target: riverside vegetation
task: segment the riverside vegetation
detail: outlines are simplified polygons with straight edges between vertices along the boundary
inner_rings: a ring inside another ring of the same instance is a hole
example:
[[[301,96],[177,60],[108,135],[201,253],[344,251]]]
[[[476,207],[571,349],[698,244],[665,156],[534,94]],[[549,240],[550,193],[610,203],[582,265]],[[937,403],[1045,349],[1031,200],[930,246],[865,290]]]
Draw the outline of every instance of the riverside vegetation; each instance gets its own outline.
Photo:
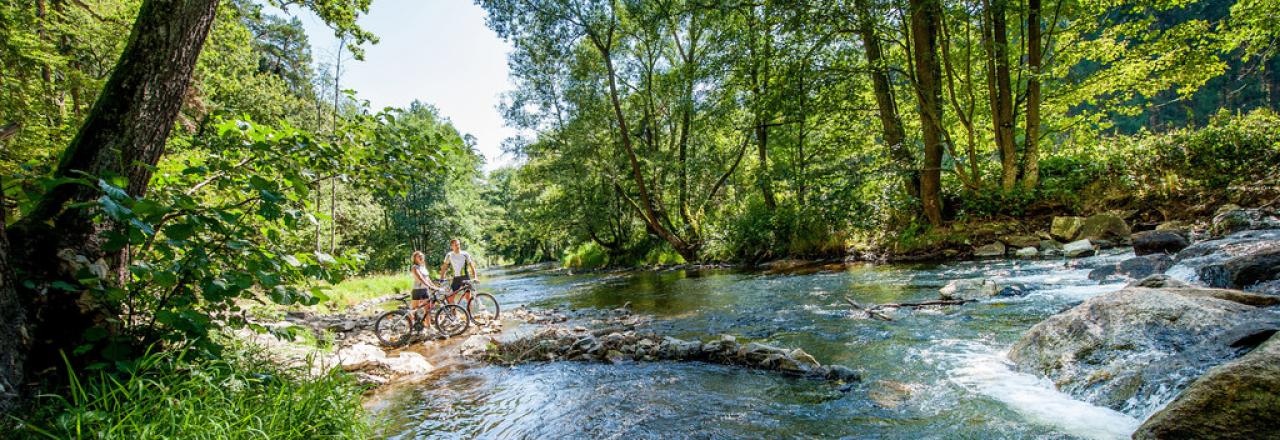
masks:
[[[1134,281],[1135,286],[1071,302],[1061,315],[1022,314],[1047,320],[1027,330],[1009,354],[1019,373],[1047,377],[1072,398],[1148,421],[1135,436],[1160,438],[1207,434],[1266,437],[1277,391],[1273,364],[1280,183],[1280,2],[1268,0],[1117,1],[889,0],[762,2],[480,0],[491,28],[511,43],[512,89],[501,111],[523,134],[507,143],[519,164],[485,173],[474,143],[428,103],[374,110],[342,86],[342,63],[356,62],[377,37],[358,25],[371,0],[266,1],[232,0],[0,0],[0,187],[0,434],[17,437],[366,437],[377,423],[358,405],[368,386],[432,370],[432,353],[366,351],[363,316],[404,287],[396,276],[409,253],[460,236],[478,261],[491,265],[552,262],[572,269],[766,264],[767,271],[806,266],[801,260],[927,261],[1017,257],[1036,264],[1134,247],[1133,259],[1090,264],[1088,282]],[[787,360],[829,370],[801,347],[777,348],[764,332],[732,350],[703,348],[734,327],[710,335],[604,334],[611,341],[582,360],[697,360],[775,369]],[[927,310],[952,310],[1043,289],[980,276],[944,281],[941,296],[964,305],[928,305]],[[335,59],[317,61],[295,12],[305,6],[340,36]],[[553,328],[541,334],[575,345],[577,329]],[[546,344],[537,354],[560,359],[585,354]],[[555,312],[529,310],[528,324],[555,325]],[[858,312],[892,322],[901,305]],[[689,356],[649,353],[663,346],[688,348]],[[1150,325],[1111,327],[1133,316],[1147,317]],[[1097,329],[1092,340],[1062,329]]]

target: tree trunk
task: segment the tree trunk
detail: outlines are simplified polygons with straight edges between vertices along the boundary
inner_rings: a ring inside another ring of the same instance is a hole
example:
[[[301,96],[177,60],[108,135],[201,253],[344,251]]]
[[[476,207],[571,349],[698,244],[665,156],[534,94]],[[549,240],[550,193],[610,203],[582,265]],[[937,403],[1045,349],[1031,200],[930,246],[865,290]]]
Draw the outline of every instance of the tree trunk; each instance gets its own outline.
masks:
[[[937,38],[940,25],[941,7],[937,0],[911,0],[909,4],[910,10],[910,26],[916,81],[915,90],[919,108],[924,141],[924,160],[920,183],[920,195],[925,216],[931,224],[938,225],[942,223],[940,190],[942,145],[943,140],[941,120],[942,116],[940,70],[937,58]]]
[[[754,127],[758,164],[756,182],[766,207],[770,212],[776,209],[777,203],[773,191],[768,155],[768,126],[770,118],[767,99],[769,75],[768,69],[761,66],[771,61],[770,49],[772,36],[767,23],[759,24],[756,19],[755,5],[748,12],[748,40],[751,66],[750,75],[752,98],[751,104],[754,115]],[[756,25],[764,26],[763,37],[758,39],[755,29]],[[764,47],[757,50],[757,40]]]
[[[599,35],[591,34],[592,43],[602,57],[606,70],[609,98],[619,132],[620,142],[628,159],[633,180],[637,186],[640,198],[637,209],[650,231],[668,243],[687,260],[695,261],[699,248],[699,243],[688,243],[664,226],[644,178],[643,171],[635,151],[622,107],[617,85],[616,72],[612,61],[611,40],[603,39]]]
[[[133,195],[144,195],[154,167],[163,153],[166,140],[183,103],[196,62],[217,11],[218,0],[147,0],[142,4],[125,49],[78,134],[64,152],[53,177],[68,177],[121,175],[127,178],[127,191]],[[84,256],[90,263],[111,258],[102,251],[98,232],[107,226],[96,224],[84,209],[66,209],[68,203],[93,201],[99,195],[96,190],[71,183],[55,186],[41,196],[34,209],[12,227],[0,248],[0,301],[7,315],[12,311],[6,304],[16,299],[25,311],[25,321],[5,318],[0,325],[5,342],[0,345],[0,363],[25,361],[24,366],[3,373],[4,382],[21,384],[29,372],[62,365],[59,351],[68,351],[82,341],[84,329],[96,325],[109,326],[110,315],[89,296],[48,287],[55,280],[76,281],[61,252],[68,256]],[[11,406],[14,398],[5,392],[0,407]],[[22,283],[10,277],[14,272],[24,273]],[[15,340],[6,336],[14,334],[26,335]],[[22,285],[29,280],[35,289]]]
[[[18,400],[24,377],[23,373],[30,342],[26,324],[26,308],[18,296],[17,285],[9,258],[10,252],[5,227],[7,223],[7,200],[0,192],[0,414],[6,414],[13,410]],[[4,141],[16,134],[19,128],[18,124],[0,125],[0,141]],[[0,177],[0,187],[3,187],[2,175]]]
[[[1028,0],[1027,21],[1027,44],[1028,62],[1030,73],[1027,85],[1027,98],[1026,131],[1024,155],[1024,188],[1031,190],[1038,186],[1038,156],[1040,121],[1041,86],[1039,76],[1042,62],[1040,18],[1041,6],[1041,0]]]
[[[1018,173],[1018,164],[1016,147],[1013,132],[1014,127],[1012,101],[1012,92],[1008,54],[1008,42],[1006,12],[1007,6],[1004,0],[987,0],[984,15],[985,46],[988,52],[989,88],[991,92],[993,129],[998,150],[1000,154],[1002,171],[1001,187],[1005,190],[1012,190],[1016,184]]]
[[[903,181],[904,192],[913,197],[919,197],[919,173],[916,167],[914,155],[905,143],[905,133],[901,119],[897,109],[892,84],[889,77],[878,34],[875,29],[874,16],[866,0],[856,0],[856,6],[859,20],[858,29],[866,54],[884,140],[889,149],[891,157],[899,168],[899,174]]]

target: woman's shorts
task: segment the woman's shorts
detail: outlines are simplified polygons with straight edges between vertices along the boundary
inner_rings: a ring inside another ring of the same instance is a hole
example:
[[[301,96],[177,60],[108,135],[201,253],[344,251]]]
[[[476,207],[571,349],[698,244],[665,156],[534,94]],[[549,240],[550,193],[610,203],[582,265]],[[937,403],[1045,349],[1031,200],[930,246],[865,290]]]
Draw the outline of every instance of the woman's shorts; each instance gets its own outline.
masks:
[[[425,300],[429,298],[430,294],[430,290],[423,288],[421,289],[413,289],[411,292],[411,298],[414,300]]]

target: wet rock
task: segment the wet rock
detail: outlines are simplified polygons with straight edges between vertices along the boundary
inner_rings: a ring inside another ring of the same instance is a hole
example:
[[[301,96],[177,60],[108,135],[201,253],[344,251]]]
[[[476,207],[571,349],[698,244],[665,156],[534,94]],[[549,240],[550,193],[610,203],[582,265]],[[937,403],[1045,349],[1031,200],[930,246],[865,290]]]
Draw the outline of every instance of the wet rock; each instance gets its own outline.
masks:
[[[617,364],[627,362],[631,360],[630,356],[618,350],[611,350],[607,352],[605,357],[610,363]]]
[[[786,353],[783,349],[773,346],[757,342],[753,342],[745,345],[738,351],[738,356],[747,362],[760,363],[771,356],[783,355]]]
[[[1025,235],[1009,235],[1001,238],[1001,241],[1008,246],[1016,248],[1034,247],[1039,245],[1040,240],[1037,236]]]
[[[1212,369],[1194,382],[1173,401],[1149,418],[1134,434],[1135,439],[1209,438],[1246,439],[1280,438],[1280,398],[1280,337],[1271,336],[1269,340],[1248,354],[1234,361]]]
[[[467,357],[475,357],[486,353],[494,342],[493,337],[478,335],[474,335],[469,337],[459,346],[459,350],[462,356]]]
[[[1280,296],[1280,280],[1274,280],[1256,284],[1244,289],[1249,292],[1275,296]]]
[[[1217,263],[1210,264],[1200,267],[1197,271],[1198,277],[1207,285],[1211,287],[1234,288],[1240,289],[1253,287],[1255,285],[1280,279],[1280,242],[1267,242],[1251,248],[1245,253],[1238,255]]]
[[[891,409],[896,408],[908,402],[911,398],[918,386],[911,385],[901,382],[886,380],[875,381],[867,395],[873,402],[882,407]]]
[[[1010,351],[1009,357],[1020,371],[1047,376],[1061,390],[1079,399],[1137,416],[1145,413],[1207,369],[1239,356],[1243,350],[1235,344],[1244,336],[1280,328],[1280,314],[1264,306],[1280,303],[1280,298],[1222,289],[1129,287],[1120,291],[1096,296],[1075,307],[1047,319],[1026,332]]]
[[[337,354],[339,365],[344,371],[380,371],[395,375],[426,374],[434,368],[422,355],[412,352],[403,352],[396,356],[390,357],[381,349],[370,344],[361,343],[339,350]]]
[[[1002,257],[1005,255],[1006,249],[1005,244],[998,242],[994,242],[975,249],[973,255],[978,258],[993,258]]]
[[[1145,231],[1133,234],[1132,239],[1135,255],[1140,256],[1152,254],[1175,254],[1190,245],[1189,241],[1183,236],[1177,233],[1168,231]]]
[[[421,354],[413,352],[401,352],[398,356],[385,358],[384,366],[393,372],[404,375],[415,374],[427,374],[434,368]]]
[[[1123,277],[1133,279],[1142,279],[1164,271],[1174,263],[1172,257],[1164,254],[1151,254],[1132,258],[1113,265],[1102,266],[1090,272],[1088,278],[1095,280],[1103,280],[1113,277]]]
[[[658,351],[660,358],[673,359],[681,359],[690,358],[700,351],[701,347],[701,343],[694,341],[686,341],[670,337],[664,337],[662,341],[659,345]]]
[[[860,381],[861,377],[861,374],[850,368],[840,365],[827,365],[825,368],[824,374],[827,379],[848,382]]]
[[[1189,287],[1189,285],[1166,274],[1155,274],[1129,284],[1125,287],[1169,288],[1174,288]]]
[[[795,360],[799,364],[809,368],[820,366],[820,363],[811,355],[806,352],[802,349],[797,348],[797,349],[790,351],[789,357]]]
[[[1063,246],[1064,255],[1069,258],[1075,258],[1086,257],[1095,255],[1096,251],[1092,242],[1088,238],[1068,243]]]
[[[1025,295],[1029,290],[1024,286],[1018,285],[1010,285],[1004,287],[1000,289],[996,296],[999,297],[1016,297]]]
[[[1098,214],[1089,217],[1084,220],[1080,228],[1077,238],[1096,241],[1101,240],[1120,243],[1127,242],[1130,238],[1132,234],[1129,226],[1121,217],[1110,214]]]
[[[948,284],[939,290],[941,299],[951,299],[980,300],[990,298],[994,296],[998,293],[997,286],[994,281],[987,279],[959,279],[948,282]]]
[[[1039,257],[1039,250],[1035,247],[1024,247],[1017,250],[1015,254],[1018,258],[1025,259],[1033,259]]]
[[[1071,241],[1076,239],[1085,221],[1084,217],[1072,217],[1054,217],[1051,224],[1050,235],[1054,238],[1061,241]]]
[[[1214,237],[1220,237],[1248,230],[1280,229],[1280,220],[1275,212],[1262,209],[1244,209],[1234,205],[1227,205],[1217,211],[1212,221],[1211,232]]]
[[[1048,239],[1042,239],[1039,244],[1039,248],[1043,257],[1057,257],[1063,255],[1063,245],[1056,240]]]
[[[1166,272],[1195,284],[1200,283],[1248,288],[1253,284],[1267,281],[1276,277],[1267,277],[1265,268],[1280,243],[1280,230],[1251,230],[1236,233],[1219,239],[1198,242],[1180,251],[1175,258],[1175,265]],[[1211,280],[1201,275],[1207,275]]]

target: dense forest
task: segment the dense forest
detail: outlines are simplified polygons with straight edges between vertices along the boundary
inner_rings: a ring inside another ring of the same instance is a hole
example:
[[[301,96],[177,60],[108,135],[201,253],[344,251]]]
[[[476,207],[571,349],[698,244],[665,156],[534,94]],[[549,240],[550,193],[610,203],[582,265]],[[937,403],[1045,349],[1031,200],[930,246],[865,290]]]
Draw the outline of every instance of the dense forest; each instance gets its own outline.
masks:
[[[664,251],[692,261],[843,255],[852,244],[891,249],[922,231],[953,221],[1032,212],[1082,212],[1082,199],[1106,189],[1084,185],[1106,179],[1114,190],[1152,197],[1185,197],[1198,190],[1220,191],[1233,182],[1275,181],[1270,129],[1280,106],[1275,1],[1126,2],[890,1],[845,2],[620,2],[484,1],[493,28],[516,45],[511,60],[517,83],[505,109],[510,122],[532,133],[511,145],[527,162],[502,175],[510,224],[528,225],[502,236],[518,261],[557,258],[565,251],[600,263],[657,262]],[[1212,170],[1195,167],[1227,153],[1212,142],[1160,141],[1161,133],[1187,134],[1208,124],[1220,135],[1254,138],[1229,154],[1246,160]]]
[[[1120,211],[1139,223],[1204,216],[1225,202],[1254,206],[1277,193],[1280,128],[1280,2],[1272,0],[995,0],[709,1],[479,0],[491,29],[511,43],[512,86],[500,111],[523,134],[505,142],[516,163],[487,172],[474,140],[428,102],[378,110],[343,85],[343,64],[356,63],[378,38],[358,25],[371,0],[0,0],[0,186],[0,413],[27,407],[38,394],[70,396],[57,405],[36,404],[47,421],[77,413],[80,373],[101,374],[95,393],[111,393],[112,379],[160,364],[181,373],[193,362],[233,376],[246,366],[222,330],[247,328],[271,333],[248,317],[251,305],[308,306],[326,301],[327,288],[351,276],[404,271],[415,249],[436,258],[450,238],[460,238],[484,266],[556,261],[575,268],[713,262],[753,263],[782,258],[849,258],[936,257],[944,247],[971,246],[963,231],[983,221]],[[323,404],[291,427],[297,436],[361,429],[358,389],[342,376],[326,376],[316,383],[293,377],[272,385]],[[338,48],[313,48],[296,13],[304,10],[324,20],[338,36]],[[249,392],[226,397],[272,406]],[[54,438],[79,429],[60,424]],[[344,399],[325,400],[336,386]]]

